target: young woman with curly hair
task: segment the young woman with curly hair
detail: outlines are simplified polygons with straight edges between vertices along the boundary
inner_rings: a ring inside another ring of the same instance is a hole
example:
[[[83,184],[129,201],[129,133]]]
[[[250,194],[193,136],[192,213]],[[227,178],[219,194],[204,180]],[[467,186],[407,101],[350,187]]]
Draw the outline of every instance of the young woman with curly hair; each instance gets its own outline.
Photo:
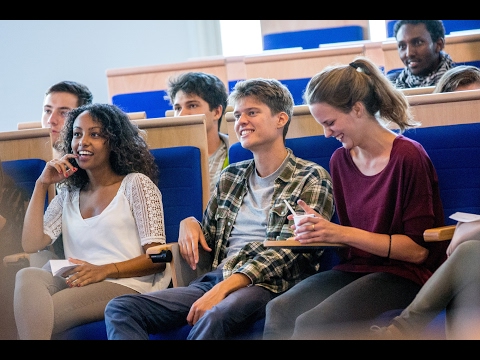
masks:
[[[171,277],[169,265],[154,263],[144,255],[148,247],[165,243],[162,196],[157,186],[158,169],[141,132],[117,106],[106,104],[88,104],[70,111],[61,134],[59,148],[62,157],[49,161],[38,179],[26,213],[22,238],[22,246],[26,252],[35,252],[51,244],[62,232],[66,259],[78,266],[58,276],[53,276],[48,264],[42,268],[29,267],[20,270],[16,277],[14,300],[14,312],[19,339],[51,339],[52,335],[78,325],[103,319],[106,303],[117,295],[143,293],[168,287]],[[59,190],[44,214],[44,201],[48,187],[59,182]]]

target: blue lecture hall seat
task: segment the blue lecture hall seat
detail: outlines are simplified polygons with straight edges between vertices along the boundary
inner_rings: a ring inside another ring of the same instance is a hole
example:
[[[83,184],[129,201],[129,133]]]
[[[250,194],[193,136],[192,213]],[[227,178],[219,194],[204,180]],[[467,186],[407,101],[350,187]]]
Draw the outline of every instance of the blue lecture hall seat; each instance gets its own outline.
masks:
[[[120,94],[112,96],[112,103],[116,105],[126,112],[132,112],[145,111],[147,118],[153,118],[164,117],[166,111],[172,109],[172,105],[171,105],[165,90],[157,90],[155,91],[150,91]]]
[[[320,44],[355,41],[360,40],[364,40],[363,29],[360,25],[350,25],[348,26],[330,27],[317,29],[294,31],[267,34],[263,36],[263,50],[272,50],[277,49],[301,47],[304,49],[311,49],[318,48]]]
[[[32,158],[30,159],[22,159],[16,160],[2,161],[2,167],[5,174],[11,177],[20,188],[24,190],[28,193],[29,197],[32,195],[35,184],[36,181],[42,172],[46,164],[45,160]],[[45,203],[45,209],[48,204],[48,198],[46,198]]]

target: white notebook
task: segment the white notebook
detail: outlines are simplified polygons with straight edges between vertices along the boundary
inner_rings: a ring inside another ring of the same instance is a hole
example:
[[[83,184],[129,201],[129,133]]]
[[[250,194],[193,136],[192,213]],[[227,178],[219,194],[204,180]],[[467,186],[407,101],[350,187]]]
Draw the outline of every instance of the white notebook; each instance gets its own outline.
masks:
[[[51,271],[54,276],[62,276],[63,273],[70,269],[74,268],[79,265],[78,264],[74,264],[68,260],[52,260],[48,261],[50,262]]]

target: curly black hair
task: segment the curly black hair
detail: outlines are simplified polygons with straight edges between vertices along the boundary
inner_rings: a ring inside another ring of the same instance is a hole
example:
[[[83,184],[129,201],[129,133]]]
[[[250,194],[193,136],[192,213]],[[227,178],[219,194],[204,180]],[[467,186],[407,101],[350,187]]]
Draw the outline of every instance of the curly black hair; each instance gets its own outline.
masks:
[[[445,39],[445,29],[442,20],[398,20],[395,24],[393,31],[396,39],[397,33],[402,25],[407,24],[417,25],[418,24],[425,24],[427,31],[429,32],[433,42],[436,42],[439,38]]]
[[[62,156],[68,153],[72,153],[73,126],[75,121],[80,114],[87,112],[91,115],[94,121],[101,125],[102,129],[102,135],[106,140],[110,148],[110,163],[114,172],[119,175],[126,175],[133,172],[143,173],[147,176],[156,184],[158,184],[158,168],[145,140],[145,132],[137,127],[129,118],[127,114],[115,105],[99,103],[94,103],[81,106],[70,111],[66,120],[59,139],[59,150]],[[79,168],[74,174],[65,179],[62,183],[69,188],[81,188],[88,183],[89,179],[85,170]]]

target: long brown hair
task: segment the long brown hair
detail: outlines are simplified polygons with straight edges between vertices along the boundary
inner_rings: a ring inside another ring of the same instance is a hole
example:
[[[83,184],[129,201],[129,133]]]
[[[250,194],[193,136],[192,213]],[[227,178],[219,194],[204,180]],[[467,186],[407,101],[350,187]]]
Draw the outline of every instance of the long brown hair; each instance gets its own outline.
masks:
[[[368,113],[386,126],[391,122],[397,124],[401,131],[421,125],[413,117],[410,111],[410,106],[406,97],[403,93],[395,88],[375,64],[366,57],[357,57],[349,65],[342,65],[328,66],[312,77],[307,85],[303,97],[306,104],[325,103],[345,113],[349,113],[355,103],[359,101],[363,103]]]

